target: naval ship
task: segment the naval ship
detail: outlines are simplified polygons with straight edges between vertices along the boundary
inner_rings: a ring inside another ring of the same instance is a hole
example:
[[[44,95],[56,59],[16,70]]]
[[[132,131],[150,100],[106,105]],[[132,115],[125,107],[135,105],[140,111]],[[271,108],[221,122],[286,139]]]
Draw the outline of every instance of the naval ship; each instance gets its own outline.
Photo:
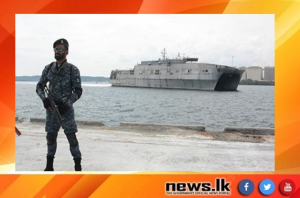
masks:
[[[162,59],[147,61],[141,61],[141,63],[136,65],[133,69],[125,70],[111,70],[110,83],[116,87],[134,87],[157,88],[180,89],[203,90],[228,91],[236,91],[244,70],[240,70],[236,68],[227,66],[207,63],[198,63],[198,58],[184,58],[168,59],[164,57],[165,51]]]

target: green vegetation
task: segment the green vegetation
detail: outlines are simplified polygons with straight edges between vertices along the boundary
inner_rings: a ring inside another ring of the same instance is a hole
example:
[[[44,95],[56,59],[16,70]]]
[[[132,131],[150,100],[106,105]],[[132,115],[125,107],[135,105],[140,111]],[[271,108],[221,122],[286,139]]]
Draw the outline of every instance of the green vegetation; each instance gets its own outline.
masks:
[[[244,80],[240,81],[240,83],[238,84],[243,85],[267,85],[274,86],[275,84],[275,82],[273,81],[260,81],[254,80],[254,81],[251,79],[246,79],[248,80]]]

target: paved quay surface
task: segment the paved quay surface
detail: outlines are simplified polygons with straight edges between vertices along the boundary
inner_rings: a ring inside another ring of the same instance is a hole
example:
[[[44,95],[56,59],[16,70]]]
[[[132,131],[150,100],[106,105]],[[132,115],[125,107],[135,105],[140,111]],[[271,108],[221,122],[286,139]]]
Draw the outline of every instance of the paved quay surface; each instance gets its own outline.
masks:
[[[162,127],[120,126],[116,127],[96,126],[87,126],[79,125],[77,135],[82,155],[82,163],[83,171],[126,171],[130,172],[159,171],[196,171],[200,172],[205,171],[274,171],[274,135],[253,135],[238,133],[212,132],[203,132],[160,126]],[[41,171],[45,168],[46,160],[46,136],[43,123],[16,122],[16,125],[23,135],[16,137],[16,171]],[[58,136],[58,144],[57,151],[54,162],[54,167],[55,171],[74,171],[74,163],[70,153],[67,139],[61,129]]]

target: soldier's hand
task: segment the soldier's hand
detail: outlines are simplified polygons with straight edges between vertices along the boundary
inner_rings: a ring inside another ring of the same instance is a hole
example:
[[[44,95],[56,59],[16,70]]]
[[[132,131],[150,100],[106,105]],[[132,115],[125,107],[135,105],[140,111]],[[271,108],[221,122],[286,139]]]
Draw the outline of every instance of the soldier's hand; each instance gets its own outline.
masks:
[[[51,110],[51,107],[50,102],[48,98],[46,98],[43,100],[44,108],[47,109]]]

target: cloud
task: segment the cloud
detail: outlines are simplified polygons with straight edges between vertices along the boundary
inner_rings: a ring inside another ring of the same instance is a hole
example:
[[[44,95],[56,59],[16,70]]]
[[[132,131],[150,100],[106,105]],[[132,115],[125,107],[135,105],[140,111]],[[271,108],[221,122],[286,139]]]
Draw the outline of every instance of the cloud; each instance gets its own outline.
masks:
[[[81,75],[102,76],[108,77],[112,69],[125,69],[132,68],[138,62],[157,59],[161,57],[161,51],[166,48],[168,57],[172,58],[178,55],[195,56],[199,58],[199,62],[207,62],[231,66],[233,57],[234,66],[249,66],[256,65],[263,66],[274,66],[274,15],[259,15],[213,15],[191,14],[169,15],[165,14],[159,15],[150,15],[94,14],[55,15],[47,14],[29,15],[17,14],[16,19],[16,75],[40,75],[44,66],[54,60],[52,45],[54,41],[60,38],[66,38],[70,45],[70,52],[67,60],[80,68]]]

